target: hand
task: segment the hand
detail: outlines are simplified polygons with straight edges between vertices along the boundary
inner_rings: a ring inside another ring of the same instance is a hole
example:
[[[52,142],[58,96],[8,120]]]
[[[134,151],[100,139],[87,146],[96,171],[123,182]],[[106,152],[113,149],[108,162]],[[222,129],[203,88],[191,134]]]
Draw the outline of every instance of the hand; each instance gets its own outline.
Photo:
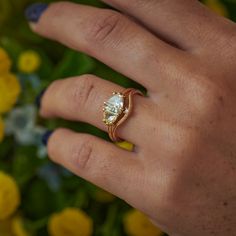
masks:
[[[113,144],[87,134],[80,134],[64,129],[58,129],[49,137],[48,150],[51,159],[66,167],[76,174],[118,196],[147,214],[158,226],[171,235],[180,236],[236,235],[235,229],[236,221],[236,64],[236,27],[234,23],[211,12],[197,1],[191,0],[162,1],[140,0],[105,0],[108,3],[133,17],[127,17],[125,13],[62,2],[43,7],[37,12],[37,4],[27,12],[33,30],[41,35],[58,41],[76,50],[82,51],[102,61],[111,67],[145,86],[148,92],[148,97],[135,96],[133,115],[118,129],[118,136],[135,144],[135,150],[131,152],[121,149]],[[103,130],[108,130],[102,120],[102,107],[113,91],[123,91],[122,87],[91,75],[82,76],[56,81],[48,88],[42,99],[40,113],[44,118],[61,117],[67,119],[87,122]],[[30,16],[33,8],[36,15]]]

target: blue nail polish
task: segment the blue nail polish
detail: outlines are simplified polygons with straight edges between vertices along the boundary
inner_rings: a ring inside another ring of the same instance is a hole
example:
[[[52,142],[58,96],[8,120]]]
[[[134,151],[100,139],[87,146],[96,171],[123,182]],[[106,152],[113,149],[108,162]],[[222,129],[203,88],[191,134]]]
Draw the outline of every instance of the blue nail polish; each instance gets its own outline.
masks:
[[[49,131],[45,132],[45,133],[42,137],[42,143],[46,146],[47,146],[49,138],[50,138],[53,132],[54,131]]]
[[[47,89],[43,89],[35,99],[35,104],[39,110],[40,106],[41,108],[41,101],[44,94],[46,90]]]
[[[30,22],[37,23],[39,20],[44,11],[47,9],[48,5],[49,4],[43,3],[37,3],[30,5],[25,11],[25,15],[26,19]]]

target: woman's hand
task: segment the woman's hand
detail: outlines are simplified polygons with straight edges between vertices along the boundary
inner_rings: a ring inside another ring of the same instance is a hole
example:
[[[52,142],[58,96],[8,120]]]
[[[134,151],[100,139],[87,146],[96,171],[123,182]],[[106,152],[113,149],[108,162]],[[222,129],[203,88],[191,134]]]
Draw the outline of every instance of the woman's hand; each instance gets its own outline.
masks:
[[[35,5],[26,12],[34,31],[44,36],[58,41],[74,49],[82,51],[100,60],[116,70],[138,82],[147,88],[148,97],[135,96],[133,115],[118,129],[118,136],[135,144],[135,152],[129,152],[119,148],[113,144],[87,134],[80,134],[64,129],[57,130],[49,137],[48,152],[52,159],[87,180],[113,193],[147,214],[158,226],[171,235],[182,236],[235,235],[236,215],[236,55],[236,27],[234,23],[216,15],[208,10],[196,0],[128,0],[107,0],[105,1],[123,12],[119,13],[115,11],[74,4],[68,2],[54,3],[49,6]],[[71,120],[87,122],[103,130],[108,130],[102,120],[102,107],[113,91],[123,91],[122,87],[92,75],[83,76],[56,81],[48,88],[42,99],[40,113],[44,118],[60,117]]]

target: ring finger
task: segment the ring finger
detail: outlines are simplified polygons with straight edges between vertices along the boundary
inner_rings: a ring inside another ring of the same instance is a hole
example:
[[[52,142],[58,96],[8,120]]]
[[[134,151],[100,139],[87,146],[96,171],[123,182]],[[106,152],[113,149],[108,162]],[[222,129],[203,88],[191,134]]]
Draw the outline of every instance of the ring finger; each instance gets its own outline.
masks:
[[[106,101],[112,94],[112,92],[121,92],[125,89],[111,82],[104,80],[92,75],[85,75],[77,77],[62,80],[58,80],[52,83],[46,91],[42,99],[40,112],[42,116],[46,118],[57,117],[61,117],[65,119],[83,121],[91,124],[103,130],[107,130],[106,125],[102,122],[103,112],[102,110],[104,101]],[[118,136],[133,143],[138,145],[142,142],[143,144],[143,134],[145,133],[143,129],[143,123],[149,120],[147,113],[150,108],[152,103],[146,98],[136,95],[134,97],[136,105],[134,106],[131,117],[123,124],[118,128]]]

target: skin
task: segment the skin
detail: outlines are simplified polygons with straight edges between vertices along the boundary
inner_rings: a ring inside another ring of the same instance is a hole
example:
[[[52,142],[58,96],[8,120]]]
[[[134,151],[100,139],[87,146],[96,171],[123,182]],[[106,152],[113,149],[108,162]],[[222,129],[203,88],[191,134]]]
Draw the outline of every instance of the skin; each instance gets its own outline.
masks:
[[[118,136],[135,144],[135,149],[132,153],[122,149],[109,142],[87,134],[76,133],[70,130],[62,129],[56,130],[49,139],[48,152],[53,161],[66,167],[79,176],[111,192],[148,215],[156,225],[172,236],[182,236],[235,235],[236,215],[236,81],[236,27],[234,23],[215,14],[195,0],[106,0],[105,2],[120,10],[121,14],[112,10],[95,8],[66,2],[52,3],[42,16],[37,24],[31,24],[32,29],[39,34],[60,42],[76,50],[82,51],[98,59],[146,87],[148,92],[148,97],[135,96],[133,114],[118,130]],[[123,91],[122,87],[92,75],[83,76],[55,81],[49,87],[43,97],[40,113],[44,118],[61,117],[68,120],[85,121],[103,130],[108,130],[102,120],[102,103],[109,98],[113,91]]]

